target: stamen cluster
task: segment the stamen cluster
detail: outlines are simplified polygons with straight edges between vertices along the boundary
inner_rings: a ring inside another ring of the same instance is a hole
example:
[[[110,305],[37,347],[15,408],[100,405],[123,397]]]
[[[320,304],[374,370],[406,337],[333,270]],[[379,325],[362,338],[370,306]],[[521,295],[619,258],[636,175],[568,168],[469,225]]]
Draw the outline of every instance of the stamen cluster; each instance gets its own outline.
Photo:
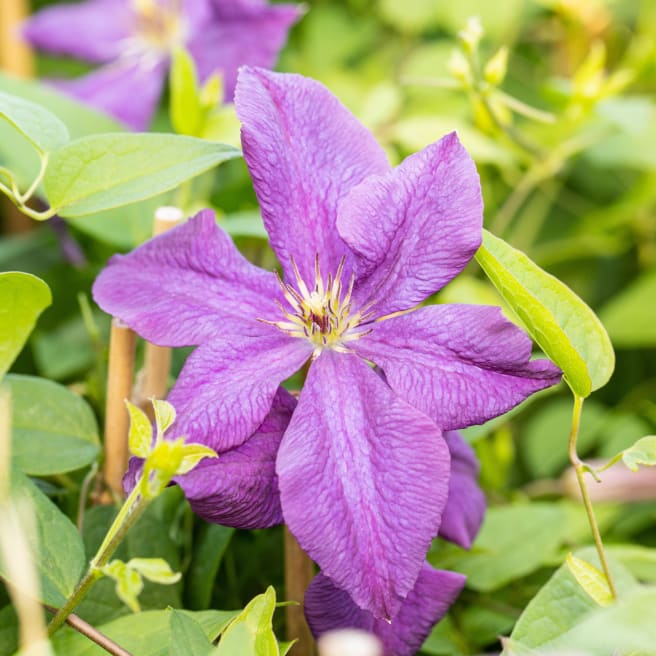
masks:
[[[129,46],[134,50],[138,50],[145,54],[149,52],[169,53],[177,46],[184,42],[185,34],[185,22],[183,18],[181,0],[132,0],[135,24],[134,35],[130,40]]]
[[[354,313],[352,295],[355,277],[351,274],[345,294],[342,282],[345,261],[343,257],[335,274],[329,274],[325,282],[321,273],[318,254],[315,258],[315,280],[312,289],[305,283],[294,260],[292,262],[296,286],[286,283],[278,275],[278,280],[284,296],[291,309],[286,309],[282,304],[278,304],[286,320],[277,322],[265,321],[291,336],[308,339],[315,347],[314,358],[324,349],[331,349],[342,352],[349,352],[345,343],[359,338],[370,333],[372,329],[356,330],[371,317],[365,308]]]

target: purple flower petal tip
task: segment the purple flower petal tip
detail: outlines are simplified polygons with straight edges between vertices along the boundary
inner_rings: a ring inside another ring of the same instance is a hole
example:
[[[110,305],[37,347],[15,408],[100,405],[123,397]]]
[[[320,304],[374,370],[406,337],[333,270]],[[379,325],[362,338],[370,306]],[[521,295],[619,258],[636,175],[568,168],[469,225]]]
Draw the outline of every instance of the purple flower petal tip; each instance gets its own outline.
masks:
[[[383,644],[385,656],[414,656],[429,634],[432,628],[446,613],[464,587],[465,577],[459,573],[437,570],[424,563],[414,586],[390,622],[376,618],[356,605],[345,591],[339,588],[324,574],[317,575],[306,592],[304,604],[307,621],[315,637],[332,630],[343,628],[354,628],[364,630],[377,636]]]
[[[447,502],[443,514],[439,532],[440,536],[461,546],[466,549],[470,548],[480,528],[484,517],[486,506],[485,495],[478,485],[477,480],[480,466],[473,450],[462,438],[457,432],[451,431],[444,434],[451,456],[451,472]]]

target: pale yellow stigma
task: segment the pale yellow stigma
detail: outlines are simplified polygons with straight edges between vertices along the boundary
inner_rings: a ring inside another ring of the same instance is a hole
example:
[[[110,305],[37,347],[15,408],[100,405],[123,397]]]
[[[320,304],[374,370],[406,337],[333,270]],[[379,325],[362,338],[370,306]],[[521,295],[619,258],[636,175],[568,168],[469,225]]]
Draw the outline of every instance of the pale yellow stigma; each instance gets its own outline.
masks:
[[[278,321],[260,320],[266,323],[272,325],[288,335],[309,340],[314,346],[314,357],[318,356],[325,348],[348,353],[348,342],[358,339],[371,332],[364,324],[370,317],[365,308],[354,313],[352,306],[352,299],[354,276],[351,275],[348,287],[344,290],[341,279],[344,269],[344,259],[342,259],[334,276],[330,273],[325,282],[321,274],[318,255],[315,259],[315,279],[313,287],[309,288],[302,278],[294,260],[292,260],[296,286],[284,282],[277,277],[285,299],[289,305],[289,310],[278,304],[286,320]]]

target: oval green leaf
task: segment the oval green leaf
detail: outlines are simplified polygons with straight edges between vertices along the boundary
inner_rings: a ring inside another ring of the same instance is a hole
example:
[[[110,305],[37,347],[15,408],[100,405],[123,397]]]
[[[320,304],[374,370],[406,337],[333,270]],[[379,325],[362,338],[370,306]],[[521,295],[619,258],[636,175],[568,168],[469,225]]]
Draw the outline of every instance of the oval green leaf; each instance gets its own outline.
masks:
[[[12,403],[12,463],[25,474],[37,476],[47,476],[73,471],[90,464],[96,460],[100,449],[97,423],[93,412],[84,399],[70,391],[66,387],[45,379],[21,375],[8,375],[6,379],[11,391]]]
[[[225,161],[241,156],[241,152],[233,147],[190,137],[168,134],[147,134],[117,133],[96,135],[80,138],[53,153],[43,181],[47,198],[53,209],[63,216],[76,217],[117,207],[148,198],[169,190]]]
[[[59,118],[39,104],[0,91],[0,117],[8,122],[23,135],[42,153],[47,153],[65,145],[70,139],[67,128]]]
[[[42,311],[51,304],[52,298],[50,290],[46,283],[37,277],[30,274],[19,272],[0,273],[0,378],[2,378],[20,352]]]
[[[36,554],[35,563],[40,576],[41,602],[55,606],[61,606],[72,592],[80,577],[86,563],[83,544],[76,528],[71,522],[28,478],[18,471],[11,471],[11,494],[16,497],[27,498],[34,508],[37,528],[36,535],[28,537],[32,552]],[[12,572],[6,570],[0,561],[0,575],[12,581]]]
[[[501,239],[484,230],[483,243],[476,255],[476,259],[498,291],[523,322],[530,335],[550,359],[562,369],[566,381],[576,395],[584,398],[607,382],[612,374],[615,362],[615,355],[607,332],[592,310],[563,283],[540,268],[523,253],[509,245]]]
[[[586,561],[570,553],[567,557],[566,563],[569,570],[584,591],[600,606],[604,607],[608,606],[612,603],[614,598],[605,575],[598,569]]]

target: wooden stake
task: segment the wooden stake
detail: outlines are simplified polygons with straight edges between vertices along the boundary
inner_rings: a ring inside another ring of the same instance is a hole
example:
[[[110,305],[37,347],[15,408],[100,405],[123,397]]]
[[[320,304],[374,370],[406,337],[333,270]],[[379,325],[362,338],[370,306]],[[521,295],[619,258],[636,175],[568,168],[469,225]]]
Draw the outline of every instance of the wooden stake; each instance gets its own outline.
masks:
[[[33,54],[27,43],[20,38],[19,30],[21,24],[29,14],[28,0],[0,0],[0,68],[19,77],[32,77],[34,73],[34,59]],[[8,199],[2,198],[2,213],[4,217],[5,232],[12,234],[17,234],[30,231],[35,228],[35,221],[22,214]]]
[[[34,59],[33,54],[29,46],[20,36],[20,25],[30,14],[28,0],[1,0],[0,5],[0,63],[5,70],[20,77],[32,77],[34,73]]]
[[[144,356],[144,368],[137,385],[138,405],[148,414],[150,418],[154,419],[152,406],[148,399],[152,396],[160,400],[166,396],[168,389],[168,379],[171,362],[171,348],[163,347],[146,342]],[[153,236],[161,234],[171,229],[180,223],[184,217],[183,211],[176,207],[159,207],[155,213]]]
[[[313,656],[316,652],[313,638],[304,616],[302,604],[305,592],[315,574],[313,562],[302,549],[295,538],[285,525],[284,530],[285,578],[286,600],[299,602],[301,606],[289,606],[285,608],[286,616],[287,640],[299,639],[290,652],[290,656]]]
[[[131,398],[133,380],[136,336],[120,319],[113,318],[110,337],[105,426],[105,458],[103,476],[105,481],[113,493],[120,498],[124,497],[122,479],[127,467],[128,457],[128,443],[129,417],[124,401]]]

